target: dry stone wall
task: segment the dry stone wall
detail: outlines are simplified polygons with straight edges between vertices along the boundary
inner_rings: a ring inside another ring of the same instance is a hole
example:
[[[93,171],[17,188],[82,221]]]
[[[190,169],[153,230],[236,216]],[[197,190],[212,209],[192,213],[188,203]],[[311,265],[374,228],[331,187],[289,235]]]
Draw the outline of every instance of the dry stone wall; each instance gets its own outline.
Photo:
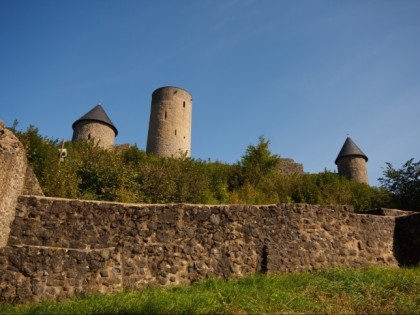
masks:
[[[274,273],[301,270],[315,270],[330,266],[350,266],[355,267],[368,264],[399,265],[399,239],[395,237],[395,231],[399,229],[401,235],[408,233],[411,241],[403,251],[419,248],[419,231],[413,224],[418,224],[419,218],[402,211],[398,216],[354,214],[351,208],[343,206],[321,206],[298,204],[257,206],[235,205],[222,205],[214,206],[177,204],[169,205],[141,205],[72,200],[30,196],[21,196],[16,207],[16,217],[12,225],[7,247],[0,249],[0,301],[11,303],[68,297],[85,293],[118,291],[124,289],[134,289],[157,285],[170,285],[187,284],[210,277],[234,277],[263,272]],[[398,220],[405,221],[399,226]]]

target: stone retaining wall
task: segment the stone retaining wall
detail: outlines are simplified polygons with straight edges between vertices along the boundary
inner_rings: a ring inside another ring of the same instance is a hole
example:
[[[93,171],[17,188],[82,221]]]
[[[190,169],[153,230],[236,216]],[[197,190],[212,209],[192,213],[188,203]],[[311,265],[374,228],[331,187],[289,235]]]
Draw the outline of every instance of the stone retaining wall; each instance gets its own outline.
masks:
[[[419,249],[418,228],[410,226],[418,223],[418,218],[404,211],[398,216],[355,214],[346,206],[322,206],[298,204],[257,206],[234,205],[220,206],[188,205],[141,205],[72,200],[29,196],[20,196],[7,246],[0,250],[0,302],[13,303],[68,297],[80,294],[142,288],[147,286],[188,284],[209,277],[234,277],[261,272],[271,273],[318,269],[330,266],[359,266],[369,264],[378,264],[398,266],[400,257],[398,241],[394,234],[400,221],[404,221],[402,229],[412,231],[411,242],[406,246]]]

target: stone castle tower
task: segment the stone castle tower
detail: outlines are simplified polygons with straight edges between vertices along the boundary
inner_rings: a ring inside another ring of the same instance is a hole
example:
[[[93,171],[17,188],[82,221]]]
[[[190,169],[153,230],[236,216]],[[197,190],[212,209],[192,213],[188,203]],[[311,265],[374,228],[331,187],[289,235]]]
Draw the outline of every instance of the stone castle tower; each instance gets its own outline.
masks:
[[[339,175],[343,175],[349,179],[357,182],[364,183],[368,184],[368,180],[366,163],[369,159],[353,141],[349,136],[347,138],[336,159],[334,164],[337,164],[338,170]]]
[[[115,138],[118,133],[118,131],[100,104],[99,104],[91,110],[73,123],[72,127],[73,129],[73,141],[85,141],[92,140],[99,146],[105,148],[109,148],[113,146]]]
[[[187,91],[177,87],[162,87],[155,90],[152,95],[151,110],[146,151],[163,157],[180,156],[184,154],[189,158],[191,153],[191,132],[192,110],[192,95]]]

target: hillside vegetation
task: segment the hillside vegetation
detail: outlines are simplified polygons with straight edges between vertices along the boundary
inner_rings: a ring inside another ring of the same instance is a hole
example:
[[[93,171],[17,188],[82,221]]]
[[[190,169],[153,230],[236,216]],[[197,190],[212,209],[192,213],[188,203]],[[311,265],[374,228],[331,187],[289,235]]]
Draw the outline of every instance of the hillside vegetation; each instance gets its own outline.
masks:
[[[372,266],[357,270],[330,269],[319,272],[290,274],[286,275],[259,275],[227,280],[211,279],[185,287],[161,288],[152,288],[135,292],[123,292],[110,295],[96,295],[59,302],[46,302],[38,304],[29,304],[18,306],[0,305],[0,313],[7,314],[420,314],[420,300],[418,294],[420,287],[420,268],[402,269]]]
[[[177,159],[163,158],[148,154],[134,146],[128,148],[118,147],[111,150],[105,150],[91,143],[65,142],[68,154],[63,163],[59,161],[58,151],[62,144],[56,139],[51,139],[41,136],[37,128],[29,126],[26,131],[16,131],[16,123],[12,129],[25,146],[29,162],[38,178],[45,194],[50,196],[79,199],[112,201],[136,203],[190,203],[213,204],[263,204],[286,203],[335,204],[353,205],[356,210],[390,205],[390,194],[387,190],[353,182],[328,170],[318,174],[288,175],[280,174],[278,168],[281,161],[277,155],[271,153],[269,149],[269,141],[261,137],[256,145],[249,145],[239,161],[234,164],[230,164],[186,158]]]

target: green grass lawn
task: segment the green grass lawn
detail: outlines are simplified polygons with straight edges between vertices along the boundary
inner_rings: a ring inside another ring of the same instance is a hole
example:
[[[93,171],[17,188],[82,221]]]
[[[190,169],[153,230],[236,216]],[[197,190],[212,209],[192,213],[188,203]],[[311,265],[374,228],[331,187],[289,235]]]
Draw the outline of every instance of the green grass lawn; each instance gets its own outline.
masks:
[[[377,314],[420,314],[420,267],[412,268],[367,267],[362,269],[332,269],[316,272],[276,275],[259,275],[225,281],[220,279],[211,279],[189,286],[168,288],[154,288],[133,292],[125,292],[109,295],[96,295],[57,302],[50,302],[35,304],[27,304],[18,306],[0,305],[0,314],[263,314]]]

